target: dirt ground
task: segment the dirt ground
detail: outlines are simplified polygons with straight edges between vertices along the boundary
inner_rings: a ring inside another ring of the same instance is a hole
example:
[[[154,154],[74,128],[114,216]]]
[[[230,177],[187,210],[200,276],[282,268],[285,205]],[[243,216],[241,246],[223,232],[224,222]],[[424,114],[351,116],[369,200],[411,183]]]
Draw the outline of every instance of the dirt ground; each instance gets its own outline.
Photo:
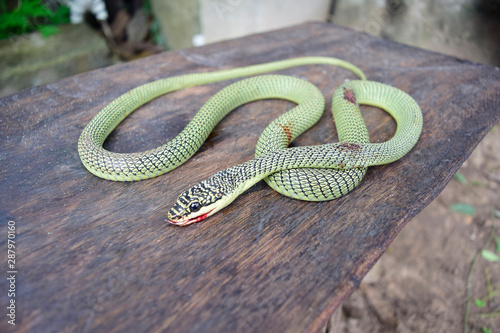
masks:
[[[358,288],[342,306],[340,314],[330,324],[337,323],[328,331],[349,333],[366,332],[463,332],[467,301],[467,281],[472,262],[494,231],[494,236],[500,237],[500,155],[498,151],[500,144],[500,126],[496,126],[481,142],[459,171],[466,179],[465,186],[454,178],[439,196],[423,211],[407,224],[386,252],[368,274]],[[500,262],[490,262],[478,255],[471,276],[470,290],[471,298],[468,320],[468,332],[500,332]],[[472,204],[476,210],[472,216],[455,212],[449,207],[457,203]],[[490,240],[486,245],[488,250],[495,252],[495,240]],[[481,308],[475,305],[475,298],[485,300],[485,306]],[[494,295],[488,299],[488,291]]]

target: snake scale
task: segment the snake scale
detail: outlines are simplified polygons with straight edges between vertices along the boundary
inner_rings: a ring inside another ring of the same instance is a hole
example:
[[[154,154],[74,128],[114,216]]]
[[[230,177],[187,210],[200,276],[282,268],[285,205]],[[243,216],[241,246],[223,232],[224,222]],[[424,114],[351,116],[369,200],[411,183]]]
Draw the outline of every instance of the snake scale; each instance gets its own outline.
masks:
[[[201,146],[217,123],[230,111],[248,102],[263,99],[277,98],[291,101],[298,104],[268,125],[259,138],[254,159],[218,172],[182,193],[168,213],[168,221],[177,225],[186,225],[203,220],[230,204],[237,196],[259,181],[263,179],[275,190],[289,197],[311,201],[331,200],[346,194],[359,184],[369,166],[387,164],[399,159],[411,150],[418,140],[423,122],[421,110],[413,98],[399,89],[377,82],[367,81],[363,72],[355,66],[340,59],[325,57],[304,57],[206,73],[195,73],[171,77],[150,82],[133,89],[114,100],[98,113],[83,130],[78,143],[78,151],[83,164],[91,173],[102,178],[118,181],[131,181],[151,178],[173,170],[191,157]],[[144,152],[123,154],[108,151],[103,148],[104,141],[114,128],[131,113],[142,105],[163,94],[189,87],[225,80],[265,73],[291,67],[311,64],[328,64],[342,67],[355,73],[361,80],[347,81],[335,90],[332,102],[332,110],[340,142],[313,146],[287,148],[292,141],[318,121],[323,112],[325,104],[323,95],[315,86],[301,79],[280,75],[266,75],[250,77],[229,85],[214,95],[206,102],[178,136],[161,146]],[[368,132],[359,109],[359,104],[371,105],[384,109],[396,120],[398,130],[390,140],[380,143],[370,143]]]

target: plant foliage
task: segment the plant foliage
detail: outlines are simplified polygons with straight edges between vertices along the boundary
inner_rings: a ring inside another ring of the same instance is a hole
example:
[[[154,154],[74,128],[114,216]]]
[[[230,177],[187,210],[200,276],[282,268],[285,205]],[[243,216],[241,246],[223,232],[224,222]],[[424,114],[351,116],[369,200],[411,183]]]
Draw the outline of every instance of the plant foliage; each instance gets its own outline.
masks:
[[[50,8],[40,0],[18,0],[15,8],[7,11],[7,5],[5,0],[0,0],[0,39],[4,39],[18,35],[35,31],[40,31],[43,36],[47,37],[58,32],[56,25],[69,22],[69,8],[58,4]]]

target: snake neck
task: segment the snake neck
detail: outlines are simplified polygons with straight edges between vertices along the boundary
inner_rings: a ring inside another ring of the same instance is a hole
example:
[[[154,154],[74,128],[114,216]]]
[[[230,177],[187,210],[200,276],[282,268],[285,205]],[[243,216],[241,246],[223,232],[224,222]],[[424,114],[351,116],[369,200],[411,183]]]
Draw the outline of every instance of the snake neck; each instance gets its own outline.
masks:
[[[349,169],[360,167],[365,167],[368,162],[366,155],[371,155],[375,146],[361,146],[357,144],[343,143],[335,143],[326,145],[290,148],[271,152],[241,164],[219,171],[212,176],[195,185],[180,195],[175,204],[168,214],[168,218],[171,223],[179,225],[185,225],[197,222],[216,213],[231,203],[241,194],[261,180],[276,172],[298,168],[309,168]]]

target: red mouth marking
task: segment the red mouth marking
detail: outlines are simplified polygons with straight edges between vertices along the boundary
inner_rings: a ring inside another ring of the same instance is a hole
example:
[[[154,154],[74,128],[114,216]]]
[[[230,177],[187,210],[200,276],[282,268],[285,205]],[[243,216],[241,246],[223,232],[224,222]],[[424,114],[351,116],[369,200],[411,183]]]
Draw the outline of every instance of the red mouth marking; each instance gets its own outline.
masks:
[[[168,220],[169,223],[176,225],[181,225],[183,226],[199,222],[203,220],[208,216],[211,211],[197,217],[181,222],[177,222],[172,220]]]

